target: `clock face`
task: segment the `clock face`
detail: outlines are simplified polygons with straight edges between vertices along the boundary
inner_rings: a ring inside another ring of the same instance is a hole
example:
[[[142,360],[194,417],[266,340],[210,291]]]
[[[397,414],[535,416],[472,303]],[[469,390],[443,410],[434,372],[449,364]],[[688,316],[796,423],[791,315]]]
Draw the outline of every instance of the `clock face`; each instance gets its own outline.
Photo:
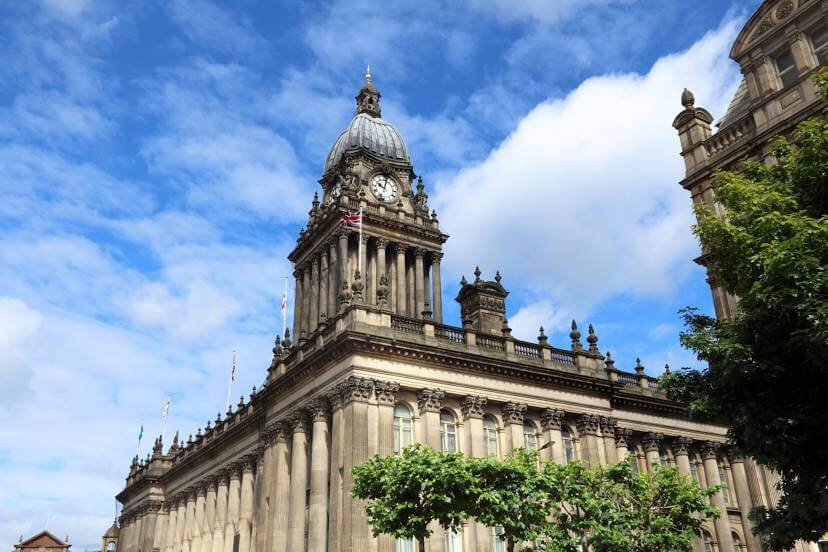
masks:
[[[391,202],[397,199],[398,195],[397,185],[388,177],[384,175],[377,175],[372,179],[371,184],[372,190],[375,196],[382,201],[387,202]]]
[[[334,203],[341,194],[342,188],[340,182],[336,182],[331,189],[329,194],[328,203],[330,204]]]

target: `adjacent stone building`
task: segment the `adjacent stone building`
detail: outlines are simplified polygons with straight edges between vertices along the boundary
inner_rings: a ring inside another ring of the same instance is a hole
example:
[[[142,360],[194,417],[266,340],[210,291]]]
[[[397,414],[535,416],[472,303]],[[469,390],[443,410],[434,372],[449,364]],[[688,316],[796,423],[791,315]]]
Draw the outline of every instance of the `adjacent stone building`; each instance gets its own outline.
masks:
[[[714,118],[705,108],[695,106],[694,95],[686,88],[680,98],[684,108],[675,118],[673,125],[678,131],[687,174],[680,184],[689,191],[694,202],[703,202],[716,210],[715,191],[711,184],[711,175],[718,170],[738,171],[740,161],[746,157],[771,162],[770,155],[771,144],[777,137],[790,135],[796,125],[805,119],[822,113],[826,106],[810,79],[811,73],[828,61],[828,0],[765,0],[742,29],[732,47],[730,57],[740,65],[743,78],[725,114],[716,124],[716,133],[711,128]],[[720,287],[704,253],[696,261],[708,268],[708,277],[717,317],[731,318],[737,301]]]
[[[711,500],[725,515],[708,523],[696,544],[696,551],[761,551],[760,542],[750,533],[749,509],[779,500],[773,474],[725,444],[726,428],[687,420],[682,405],[669,401],[640,364],[625,372],[603,351],[591,324],[581,330],[574,322],[567,347],[551,346],[541,327],[536,342],[521,341],[512,336],[506,317],[507,290],[499,272],[489,281],[476,269],[468,282],[464,277],[458,297],[462,327],[444,325],[441,262],[446,239],[402,136],[381,115],[380,94],[368,73],[356,99],[356,115],[329,151],[307,221],[289,258],[295,265],[295,304],[291,336],[277,337],[264,385],[183,441],[176,437],[166,451],[159,437],[147,459],[134,458],[124,488],[117,496],[123,507],[116,539],[118,552],[392,552],[413,550],[412,543],[370,534],[363,503],[350,497],[353,466],[375,454],[391,455],[413,441],[474,456],[505,455],[517,447],[540,450],[543,461],[568,462],[577,458],[596,465],[628,460],[642,473],[654,464],[671,465],[705,485],[725,485]],[[682,182],[697,201],[714,201],[708,178],[715,168],[731,166],[746,155],[765,156],[770,137],[786,130],[821,108],[806,77],[823,55],[825,0],[764,2],[735,43],[732,56],[742,64],[746,79],[715,135],[709,130],[713,119],[686,91],[683,111],[676,119],[689,176]],[[436,530],[427,544],[431,552],[498,552],[505,549],[494,530],[470,520],[458,536]],[[726,317],[734,305],[712,282],[717,312]],[[343,224],[343,215],[362,211],[362,232]],[[783,49],[789,47],[797,78],[773,69],[787,68]]]
[[[70,547],[68,535],[63,541],[48,531],[45,530],[25,540],[24,540],[21,534],[20,542],[14,545],[14,552],[69,552]]]

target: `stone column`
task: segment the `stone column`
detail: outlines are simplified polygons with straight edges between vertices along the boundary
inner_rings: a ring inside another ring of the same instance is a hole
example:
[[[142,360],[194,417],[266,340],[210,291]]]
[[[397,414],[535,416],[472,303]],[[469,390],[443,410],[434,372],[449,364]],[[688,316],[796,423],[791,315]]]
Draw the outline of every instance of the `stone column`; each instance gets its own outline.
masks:
[[[168,524],[169,520],[169,504],[165,502],[160,506],[156,520],[156,524],[152,546],[152,550],[162,552],[165,550]],[[103,547],[101,552],[105,552],[105,547]]]
[[[178,494],[177,505],[177,511],[175,533],[173,547],[174,552],[180,552],[183,550],[184,532],[186,517],[186,492]]]
[[[184,527],[184,538],[182,544],[182,550],[185,552],[194,552],[192,549],[192,545],[195,521],[196,503],[196,488],[192,488],[187,491],[187,496],[185,512]]]
[[[244,458],[242,470],[242,476],[240,490],[240,503],[238,528],[239,534],[239,552],[251,552],[252,519],[253,513],[254,489],[254,469],[256,461],[255,455],[249,455]]]
[[[507,454],[519,448],[525,448],[524,439],[523,426],[524,415],[528,405],[511,402],[506,402],[501,408],[507,443]]]
[[[443,323],[442,308],[441,273],[440,270],[443,253],[439,252],[432,252],[431,256],[432,260],[432,276],[431,280],[432,284],[432,308],[434,319],[437,323]]]
[[[190,552],[202,552],[201,543],[201,530],[204,524],[205,512],[206,488],[203,484],[199,484],[196,492],[195,513],[192,526],[191,525]]]
[[[326,320],[330,314],[328,307],[329,293],[328,289],[329,277],[329,254],[326,248],[323,247],[320,257],[320,269],[318,310],[319,314],[319,321]]]
[[[715,519],[715,526],[719,550],[723,551],[729,551],[733,549],[731,531],[726,508],[721,490],[711,496],[711,505],[719,510],[721,515]],[[712,441],[708,441],[702,444],[702,454],[706,479],[708,486],[717,486],[721,484],[718,469],[718,452],[720,444]]]
[[[167,530],[164,547],[161,549],[165,552],[172,552],[175,545],[175,536],[177,524],[178,499],[174,496],[169,499]]]
[[[239,466],[233,463],[230,467],[228,494],[228,508],[225,528],[224,543],[224,552],[233,552],[234,541],[238,524],[240,509],[240,479]]]
[[[417,248],[414,252],[414,272],[414,285],[415,299],[414,303],[415,307],[414,318],[422,318],[422,313],[424,310],[424,268],[423,264],[425,252],[423,249]]]
[[[361,238],[357,238],[362,240],[359,245],[357,253],[359,256],[358,263],[358,267],[361,263],[361,276],[364,282],[365,281],[368,268],[367,265],[367,247],[368,235],[363,234]]]
[[[486,457],[487,452],[482,420],[487,399],[479,396],[465,396],[461,402],[461,410],[470,439],[470,445],[471,456],[477,458]],[[474,544],[473,550],[483,551],[488,549],[491,545],[488,528],[473,519],[468,525],[465,531],[469,533],[468,542]]]
[[[375,238],[375,244],[376,250],[375,254],[376,258],[376,281],[378,283],[381,276],[385,274],[388,279],[387,269],[386,252],[386,248],[388,244],[387,240],[380,238]]]
[[[600,464],[600,455],[598,451],[599,444],[598,433],[600,425],[600,419],[599,415],[583,414],[577,420],[577,428],[581,445],[582,459],[588,466],[593,467]],[[603,441],[599,445],[603,448]]]
[[[373,305],[377,303],[376,297],[377,275],[377,263],[375,247],[373,251],[368,251],[368,242],[366,241],[365,246],[366,250],[365,252],[367,264],[366,273],[366,304]]]
[[[261,436],[261,441],[263,445],[261,465],[260,470],[257,466],[255,482],[257,496],[254,523],[256,530],[256,537],[253,545],[256,552],[263,552],[267,550],[272,550],[272,535],[270,519],[270,515],[273,505],[273,441],[274,431],[273,427],[266,427]]]
[[[563,420],[565,414],[564,410],[548,408],[541,413],[541,422],[545,440],[544,446],[549,443],[552,444],[541,451],[541,456],[544,461],[553,461],[560,464],[565,463],[565,454],[561,432]]]
[[[307,418],[304,412],[296,412],[290,416],[292,435],[291,459],[290,496],[290,507],[288,516],[287,537],[287,552],[303,552],[305,547],[305,521],[306,513],[307,473],[308,469],[307,464],[308,453],[307,448]]]
[[[312,296],[313,295],[311,282],[312,278],[312,266],[309,264],[303,267],[303,294],[302,317],[302,331],[299,336],[300,339],[307,338],[314,328],[311,324],[311,308],[310,308]]]
[[[309,406],[312,423],[312,431],[310,489],[310,501],[308,519],[308,552],[327,552],[327,521],[329,460],[328,439],[328,425],[329,405],[325,399],[314,399]]]
[[[680,436],[672,439],[670,444],[676,463],[677,468],[680,474],[687,477],[691,477],[690,467],[689,450],[692,443],[692,439]],[[693,548],[694,552],[704,552],[704,546],[701,537],[696,537],[693,541]]]
[[[309,325],[306,333],[310,334],[317,329],[319,321],[319,284],[320,260],[318,255],[314,255],[310,265],[311,269],[309,307]]]
[[[339,251],[337,259],[339,266],[339,282],[337,289],[341,291],[348,281],[348,239],[349,233],[347,229],[341,229],[338,234]]]
[[[143,516],[143,520],[141,526],[141,537],[139,541],[139,549],[141,552],[146,551],[151,552],[153,548],[153,544],[155,536],[156,525],[158,521],[158,513],[160,509],[160,503],[152,502],[148,506]]]
[[[365,378],[351,376],[339,385],[342,404],[342,459],[341,526],[342,530],[339,544],[341,552],[359,552],[376,550],[376,541],[372,536],[368,525],[364,501],[355,499],[350,496],[353,485],[352,468],[368,458],[368,438],[367,417],[368,403],[373,391],[373,382]]]
[[[660,455],[660,445],[663,438],[663,434],[652,432],[648,432],[642,439],[642,445],[644,449],[649,474],[653,472],[653,465],[660,465],[661,458]]]
[[[760,540],[753,534],[752,529],[756,526],[749,518],[749,514],[754,505],[751,499],[745,467],[745,459],[742,453],[738,449],[731,447],[729,453],[731,469],[734,482],[734,489],[739,508],[748,552],[761,552],[762,549]]]
[[[295,284],[295,289],[293,323],[293,339],[297,341],[302,330],[302,321],[303,287],[302,283],[303,275],[303,271],[298,267],[294,270]]]
[[[394,455],[394,434],[393,430],[394,416],[394,409],[399,388],[399,384],[394,382],[374,380],[374,387],[378,413],[378,454],[383,457]],[[390,536],[382,534],[377,539],[377,547],[379,552],[394,552],[394,541]]]
[[[201,531],[201,550],[204,552],[212,552],[213,534],[213,530],[215,522],[216,510],[216,482],[215,477],[210,476],[206,479],[205,516]]]
[[[216,504],[216,513],[213,528],[212,552],[224,552],[224,537],[227,518],[228,494],[228,475],[224,470],[218,476],[217,481]]]
[[[399,315],[403,316],[407,315],[406,292],[407,283],[405,265],[405,245],[397,243],[393,245],[396,253],[396,306],[394,312]]]
[[[440,435],[440,424],[439,417],[443,399],[445,395],[445,391],[438,389],[421,389],[417,396],[419,414],[421,418],[423,442],[428,446],[437,451],[441,450]],[[432,534],[428,541],[429,550],[437,551],[442,549],[443,545],[444,533],[439,524],[433,523],[431,527]]]
[[[604,453],[607,464],[614,464],[618,462],[617,452],[615,444],[615,430],[617,426],[617,420],[610,417],[600,416],[600,425],[603,443],[604,443]]]
[[[339,263],[337,257],[337,243],[335,239],[328,242],[328,280],[327,289],[328,289],[327,314],[328,318],[334,318],[338,312],[337,303],[337,299],[339,290],[337,285],[339,268]]]
[[[273,502],[271,524],[271,534],[272,548],[266,552],[287,552],[287,533],[290,496],[290,468],[288,439],[290,434],[288,425],[281,423],[277,423],[275,428],[273,451],[273,468],[275,476],[273,483]]]
[[[405,274],[406,302],[406,315],[412,318],[418,318],[416,311],[415,279],[414,274],[415,268],[413,263],[407,264]]]
[[[342,531],[342,517],[341,512],[343,481],[343,472],[342,453],[344,446],[344,439],[342,401],[339,387],[328,392],[327,397],[331,407],[331,443],[330,466],[330,480],[328,514],[328,547],[330,551],[339,551]]]

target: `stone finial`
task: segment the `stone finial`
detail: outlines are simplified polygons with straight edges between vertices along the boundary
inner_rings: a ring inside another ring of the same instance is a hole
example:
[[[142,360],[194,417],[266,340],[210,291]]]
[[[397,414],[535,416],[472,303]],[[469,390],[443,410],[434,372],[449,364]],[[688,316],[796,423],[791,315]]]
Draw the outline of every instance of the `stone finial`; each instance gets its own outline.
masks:
[[[665,363],[664,370],[664,375],[669,375],[671,372],[669,364]]]
[[[478,283],[482,282],[481,278],[480,277],[482,273],[479,267],[480,266],[476,266],[474,271],[475,279],[474,283]]]
[[[561,430],[565,414],[564,410],[548,408],[543,411],[541,415],[541,423],[544,430]]]
[[[431,215],[431,217],[432,221],[436,224],[438,221],[436,210],[432,210]]]
[[[160,456],[162,453],[163,446],[162,441],[162,437],[160,434],[155,440],[153,446],[152,452],[153,456]]]
[[[284,338],[282,342],[284,348],[286,349],[290,349],[292,345],[292,342],[290,336],[290,330],[286,328],[285,331]]]
[[[462,277],[461,275],[460,285],[462,286],[466,286],[468,283],[464,275]]]
[[[695,102],[695,98],[693,93],[688,89],[684,87],[681,97],[681,103],[686,109],[690,109],[694,106]]]
[[[341,289],[339,296],[340,304],[340,312],[346,309],[350,303],[352,296],[351,287],[349,286],[347,281],[343,281]]]
[[[510,327],[506,318],[503,319],[502,327],[501,331],[504,337],[510,337],[511,335],[512,330]]]
[[[484,414],[484,408],[487,402],[486,397],[474,396],[468,395],[461,400],[461,412],[464,419],[471,418],[482,418]]]
[[[424,309],[421,313],[423,319],[428,320],[432,318],[433,313],[431,309],[429,301],[425,301],[424,304]]]
[[[440,389],[421,389],[417,395],[417,403],[420,414],[427,412],[439,412],[442,406],[442,402],[446,392]]]
[[[587,341],[589,348],[589,352],[595,354],[600,354],[597,346],[598,341],[598,337],[595,333],[593,325],[590,323],[588,327],[588,334]]]
[[[610,351],[607,351],[605,361],[604,360],[605,367],[607,371],[615,370],[615,362],[612,358],[611,353]]]
[[[245,405],[244,398],[244,397],[245,396],[241,395],[240,396],[239,402],[237,406],[240,411]]]
[[[540,345],[547,345],[548,343],[548,338],[545,333],[544,331],[544,327],[540,326],[539,330],[539,334],[537,338]]]
[[[315,217],[319,209],[319,204],[320,204],[318,196],[318,192],[315,191],[312,203],[312,207],[311,212],[312,217]]]
[[[527,409],[527,405],[509,401],[501,406],[501,410],[503,417],[504,423],[509,424],[522,424],[524,419],[524,415]]]
[[[581,336],[581,333],[578,329],[576,321],[573,318],[571,325],[571,330],[570,334],[571,342],[571,347],[573,351],[582,351],[583,347],[580,340]]]
[[[636,358],[635,373],[639,376],[640,376],[644,374],[644,367],[641,363],[641,362],[640,358]]]
[[[496,274],[494,279],[496,282],[496,283],[500,284],[502,277],[498,270],[497,269]]]

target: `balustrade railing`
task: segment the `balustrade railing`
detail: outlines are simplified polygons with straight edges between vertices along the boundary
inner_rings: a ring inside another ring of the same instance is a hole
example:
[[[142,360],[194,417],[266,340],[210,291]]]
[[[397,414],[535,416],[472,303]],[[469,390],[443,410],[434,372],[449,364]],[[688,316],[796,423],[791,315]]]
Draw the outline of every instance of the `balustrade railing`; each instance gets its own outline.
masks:
[[[552,361],[557,363],[569,365],[574,365],[576,364],[574,352],[570,351],[556,348],[551,348],[551,357]]]
[[[436,338],[442,339],[458,343],[463,343],[465,340],[465,334],[462,329],[435,323],[434,334]]]
[[[477,334],[476,342],[479,347],[492,350],[503,351],[505,350],[505,343],[503,338],[495,336],[483,334]]]
[[[660,385],[658,380],[656,379],[648,379],[648,383],[647,384],[649,389],[652,390],[657,391],[660,389]]]
[[[391,320],[391,326],[393,330],[419,335],[423,335],[424,332],[423,327],[424,321],[395,315],[392,315]]]
[[[616,375],[618,376],[618,381],[626,385],[634,386],[638,386],[638,380],[636,375],[620,372]]]
[[[515,354],[521,356],[528,358],[537,359],[541,359],[541,351],[539,345],[527,342],[519,341],[515,341]]]
[[[740,121],[733,123],[710,137],[705,143],[705,147],[711,157],[729,148],[730,146],[740,142],[745,138],[753,135],[753,119],[749,116]]]

